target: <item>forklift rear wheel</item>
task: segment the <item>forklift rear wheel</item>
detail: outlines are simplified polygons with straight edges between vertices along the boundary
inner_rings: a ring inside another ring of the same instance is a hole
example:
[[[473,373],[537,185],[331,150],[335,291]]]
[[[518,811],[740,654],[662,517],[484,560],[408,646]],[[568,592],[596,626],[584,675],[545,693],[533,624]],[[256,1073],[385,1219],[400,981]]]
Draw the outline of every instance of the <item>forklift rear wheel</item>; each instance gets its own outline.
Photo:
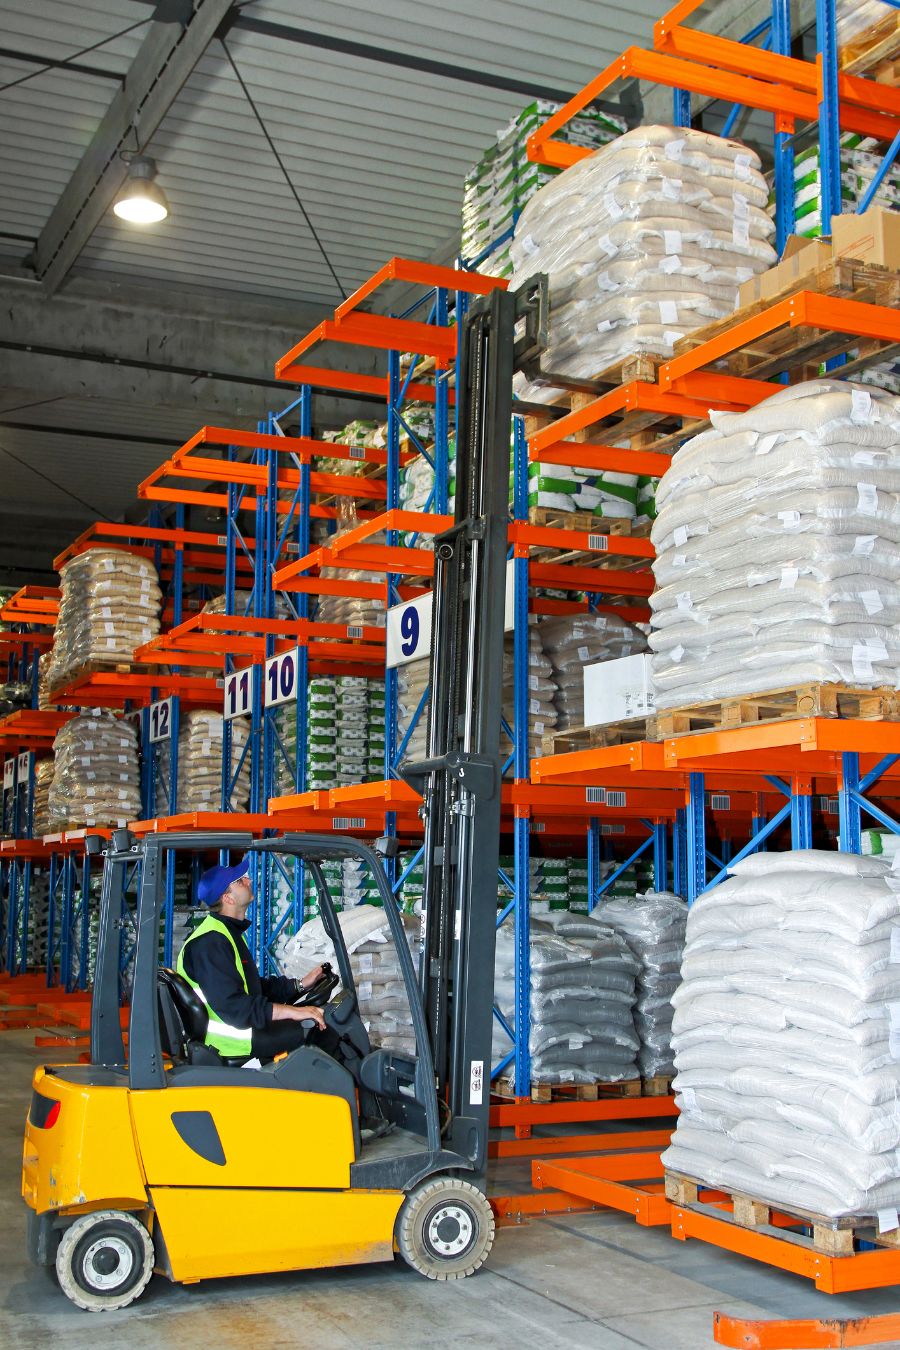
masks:
[[[152,1275],[154,1263],[153,1243],[145,1227],[129,1213],[120,1211],[101,1211],[79,1217],[63,1234],[56,1257],[56,1271],[61,1289],[73,1303],[84,1310],[97,1311],[122,1309],[140,1296]]]
[[[399,1213],[396,1229],[397,1245],[401,1256],[414,1270],[430,1279],[444,1281],[464,1278],[481,1268],[490,1252],[495,1234],[494,1215],[484,1195],[471,1183],[449,1178],[432,1178],[422,1183],[409,1193]]]

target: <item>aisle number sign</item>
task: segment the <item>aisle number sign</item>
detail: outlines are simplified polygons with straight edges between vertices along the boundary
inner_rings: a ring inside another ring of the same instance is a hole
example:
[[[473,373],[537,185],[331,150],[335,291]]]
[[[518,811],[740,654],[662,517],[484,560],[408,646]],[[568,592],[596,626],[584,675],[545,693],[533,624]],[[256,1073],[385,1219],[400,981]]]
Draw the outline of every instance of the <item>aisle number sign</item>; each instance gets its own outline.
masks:
[[[173,700],[169,698],[155,702],[149,706],[149,743],[156,743],[171,739],[172,731],[172,722]]]
[[[32,752],[25,751],[18,754],[18,777],[17,781],[20,786],[28,782],[30,773]]]
[[[265,664],[264,703],[267,708],[291,701],[296,697],[301,648],[297,647],[268,659]]]
[[[387,613],[386,667],[391,669],[428,656],[431,649],[433,594],[429,592],[414,600],[394,606]],[[514,574],[513,559],[507,562],[504,631],[512,631],[514,624]]]
[[[4,764],[3,779],[3,787],[4,791],[13,787],[15,779],[15,774],[16,762],[14,757],[6,760]]]
[[[223,691],[223,715],[226,720],[251,713],[256,667],[252,666],[233,672],[225,677]]]

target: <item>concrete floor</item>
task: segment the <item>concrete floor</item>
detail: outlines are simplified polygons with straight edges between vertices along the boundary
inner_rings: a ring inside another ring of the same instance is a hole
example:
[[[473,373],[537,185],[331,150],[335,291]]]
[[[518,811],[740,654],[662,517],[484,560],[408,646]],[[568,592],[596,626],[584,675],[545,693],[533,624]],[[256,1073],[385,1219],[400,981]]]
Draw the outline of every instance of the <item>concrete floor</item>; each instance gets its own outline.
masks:
[[[399,1263],[342,1270],[211,1281],[183,1288],[156,1277],[138,1303],[118,1313],[87,1314],[71,1306],[48,1274],[31,1266],[24,1252],[24,1212],[19,1193],[22,1133],[33,1067],[39,1060],[31,1032],[2,1032],[0,1055],[4,1085],[0,1117],[0,1348],[35,1350],[62,1344],[69,1350],[231,1350],[341,1347],[427,1347],[431,1350],[516,1346],[537,1336],[542,1350],[589,1347],[593,1350],[704,1350],[712,1345],[712,1314],[717,1309],[738,1315],[779,1317],[856,1316],[896,1310],[900,1304],[896,1291],[874,1291],[851,1298],[829,1299],[803,1281],[692,1242],[676,1242],[662,1230],[642,1229],[623,1216],[601,1213],[542,1220],[499,1232],[487,1269],[467,1281],[443,1286],[423,1280]]]

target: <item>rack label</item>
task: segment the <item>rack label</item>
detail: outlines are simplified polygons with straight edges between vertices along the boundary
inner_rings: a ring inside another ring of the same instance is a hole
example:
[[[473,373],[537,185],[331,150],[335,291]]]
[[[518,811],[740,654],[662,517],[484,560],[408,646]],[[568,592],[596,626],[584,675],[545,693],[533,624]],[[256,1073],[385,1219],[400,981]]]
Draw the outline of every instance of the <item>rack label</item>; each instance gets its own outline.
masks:
[[[223,715],[226,720],[247,714],[251,711],[256,667],[251,666],[227,675],[224,681]]]
[[[484,1088],[484,1060],[471,1060],[470,1065],[470,1092],[469,1099],[470,1105],[482,1105]]]
[[[18,783],[20,786],[28,782],[30,772],[32,756],[31,752],[27,751],[19,752],[17,763]]]
[[[3,779],[3,789],[6,790],[12,788],[15,780],[15,775],[16,761],[14,757],[6,760],[4,764]]]
[[[173,698],[168,698],[152,703],[149,708],[149,743],[156,743],[171,739],[172,731],[172,718]]]
[[[270,707],[291,701],[296,695],[301,650],[297,647],[268,659],[265,664],[264,705]]]
[[[386,668],[391,669],[428,656],[431,649],[433,594],[429,592],[414,600],[394,606],[387,611]],[[514,624],[514,560],[507,561],[504,631],[512,631]]]

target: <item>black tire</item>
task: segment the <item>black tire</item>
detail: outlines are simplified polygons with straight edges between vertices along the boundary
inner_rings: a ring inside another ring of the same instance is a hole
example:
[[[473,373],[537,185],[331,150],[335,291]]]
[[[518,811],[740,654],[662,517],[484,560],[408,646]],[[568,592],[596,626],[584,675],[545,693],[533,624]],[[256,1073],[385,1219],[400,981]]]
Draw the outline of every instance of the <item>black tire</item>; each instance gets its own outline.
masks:
[[[121,1211],[100,1211],[82,1216],[63,1232],[56,1258],[56,1272],[61,1289],[76,1306],[89,1311],[117,1310],[139,1298],[154,1271],[154,1250],[151,1238],[145,1227],[129,1213]]]
[[[415,1188],[407,1195],[396,1222],[396,1241],[401,1257],[416,1271],[427,1278],[442,1281],[461,1279],[471,1275],[483,1265],[489,1255],[495,1235],[494,1215],[484,1195],[471,1183],[446,1177],[429,1179]]]

